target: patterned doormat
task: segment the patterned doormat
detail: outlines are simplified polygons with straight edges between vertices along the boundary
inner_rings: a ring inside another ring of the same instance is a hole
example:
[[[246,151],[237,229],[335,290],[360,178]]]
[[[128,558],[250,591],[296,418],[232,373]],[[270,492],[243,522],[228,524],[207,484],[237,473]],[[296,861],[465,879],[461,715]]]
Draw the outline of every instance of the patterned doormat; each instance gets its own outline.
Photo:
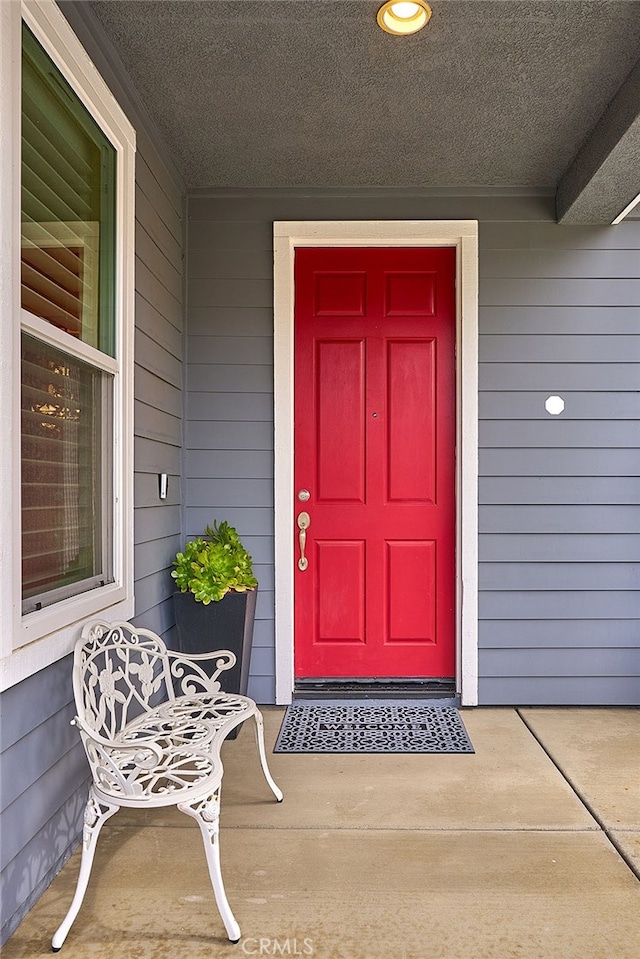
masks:
[[[287,708],[274,749],[274,753],[431,753],[436,754],[475,753],[457,708],[452,706],[411,702],[378,702],[372,703],[353,703],[327,704],[326,702],[294,703]]]

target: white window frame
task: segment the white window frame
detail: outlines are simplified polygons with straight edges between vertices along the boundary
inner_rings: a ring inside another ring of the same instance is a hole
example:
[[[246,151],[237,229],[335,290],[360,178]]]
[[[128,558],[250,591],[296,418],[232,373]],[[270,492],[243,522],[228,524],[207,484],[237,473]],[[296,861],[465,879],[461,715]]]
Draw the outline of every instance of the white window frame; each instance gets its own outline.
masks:
[[[130,618],[134,611],[133,576],[133,377],[135,214],[135,132],[58,7],[54,0],[25,0],[21,3],[0,3],[0,307],[0,409],[8,410],[0,471],[0,689],[5,689],[70,653],[84,622],[97,614],[113,619]],[[115,360],[21,309],[20,273],[21,225],[20,181],[21,71],[23,19],[116,149],[116,169]],[[114,376],[113,413],[113,582],[22,616],[21,585],[20,436],[20,335],[23,330],[79,359],[109,371]]]
[[[456,251],[456,686],[462,705],[475,706],[478,701],[478,227],[476,221],[282,221],[274,223],[274,376],[275,484],[276,704],[290,704],[294,685],[294,536],[293,515],[294,493],[293,475],[294,299],[294,256],[297,247],[454,247]]]

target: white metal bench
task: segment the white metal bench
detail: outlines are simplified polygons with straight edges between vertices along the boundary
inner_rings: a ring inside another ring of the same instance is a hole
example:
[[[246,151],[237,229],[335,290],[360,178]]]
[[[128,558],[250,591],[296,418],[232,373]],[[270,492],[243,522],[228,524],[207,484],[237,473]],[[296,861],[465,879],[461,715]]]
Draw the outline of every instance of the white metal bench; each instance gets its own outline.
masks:
[[[259,754],[264,775],[278,802],[284,797],[270,774],[265,753],[262,715],[251,698],[220,692],[219,674],[235,665],[235,655],[227,650],[190,656],[170,651],[156,633],[124,623],[111,624],[99,621],[86,625],[74,651],[73,685],[77,714],[75,718],[90,765],[93,779],[85,811],[81,865],[75,895],[66,917],[52,938],[52,950],[59,951],[80,909],[88,883],[98,837],[103,824],[123,806],[141,808],[174,806],[197,821],[202,835],[209,872],[217,905],[230,941],[238,942],[241,934],[226,897],[221,872],[218,840],[221,780],[224,774],[219,751],[230,730],[253,717]],[[200,663],[214,660],[214,675],[208,676]]]

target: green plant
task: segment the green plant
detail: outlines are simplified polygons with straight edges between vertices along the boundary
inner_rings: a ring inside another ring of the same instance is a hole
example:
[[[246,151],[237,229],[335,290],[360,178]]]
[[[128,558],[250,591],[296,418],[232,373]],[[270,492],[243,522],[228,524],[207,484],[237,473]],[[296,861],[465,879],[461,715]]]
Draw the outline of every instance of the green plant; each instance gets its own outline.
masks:
[[[197,601],[205,605],[221,600],[228,591],[242,592],[254,589],[258,584],[253,572],[251,557],[242,543],[235,528],[223,521],[206,527],[205,534],[187,543],[183,551],[177,553],[174,563],[175,568],[171,574],[181,592],[191,592]]]

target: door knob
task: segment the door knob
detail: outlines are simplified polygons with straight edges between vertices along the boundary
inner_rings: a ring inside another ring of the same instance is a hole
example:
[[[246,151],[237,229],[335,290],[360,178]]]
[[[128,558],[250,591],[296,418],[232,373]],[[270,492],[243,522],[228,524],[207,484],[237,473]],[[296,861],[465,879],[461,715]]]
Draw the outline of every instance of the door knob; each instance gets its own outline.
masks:
[[[310,515],[306,512],[301,512],[297,518],[297,523],[299,530],[299,535],[300,557],[298,560],[298,567],[301,571],[305,571],[308,567],[308,560],[305,555],[306,543],[307,536],[306,531],[310,524]]]

